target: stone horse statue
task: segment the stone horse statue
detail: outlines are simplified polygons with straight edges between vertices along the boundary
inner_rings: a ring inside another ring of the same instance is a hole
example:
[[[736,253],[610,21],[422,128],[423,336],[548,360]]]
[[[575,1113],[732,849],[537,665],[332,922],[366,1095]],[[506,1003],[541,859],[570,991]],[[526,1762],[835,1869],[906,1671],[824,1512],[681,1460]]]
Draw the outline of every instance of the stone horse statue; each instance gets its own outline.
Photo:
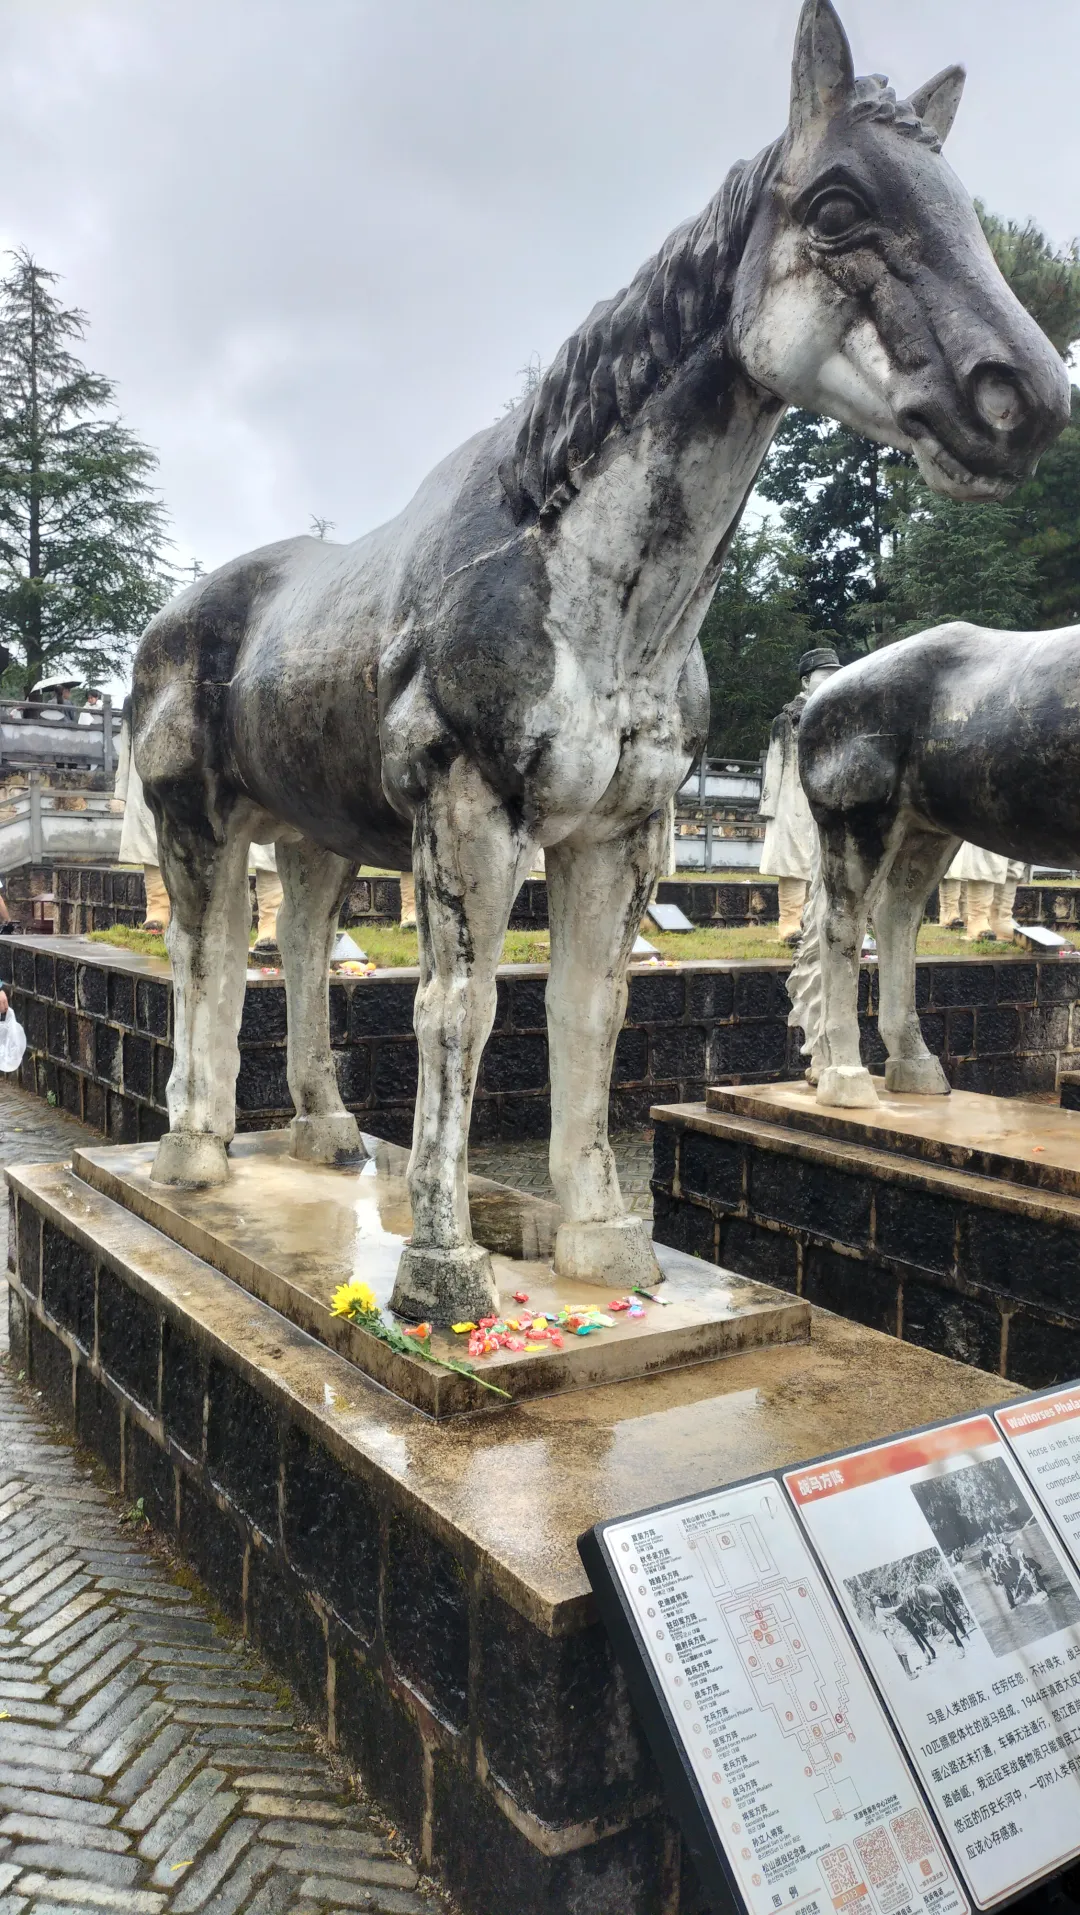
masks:
[[[792,1024],[801,1027],[819,1102],[833,1106],[868,1107],[878,1101],[873,1080],[861,1063],[857,1007],[860,953],[869,912],[873,914],[879,969],[879,1029],[888,1052],[885,1080],[888,1091],[946,1095],[950,1088],[940,1063],[926,1047],[915,1006],[915,944],[928,897],[964,839],[1019,860],[1073,866],[1080,862],[1080,627],[1018,635],[954,621],[887,647],[841,670],[811,696],[800,725],[799,770],[818,829],[821,855],[789,984]]]
[[[969,198],[940,155],[964,79],[953,67],[901,101],[880,76],[856,79],[847,37],[829,0],[805,0],[796,34],[789,127],[752,162],[736,164],[714,198],[565,342],[533,396],[443,461],[396,519],[343,548],[302,537],[242,557],[194,585],[157,616],[142,639],[134,672],[135,758],[154,815],[172,910],[169,938],[175,989],[175,1060],[154,1177],[200,1187],[226,1178],[245,970],[247,844],[274,839],[285,900],[277,928],[286,976],[293,1152],[323,1162],[345,1162],[358,1151],[358,1129],[339,1098],[328,1037],[327,960],[339,907],[359,861],[415,871],[421,972],[415,1008],[420,1073],[409,1179],[414,1227],[392,1302],[403,1313],[445,1321],[495,1304],[490,1258],[470,1234],[466,1150],[476,1072],[495,1008],[495,972],[513,899],[540,846],[545,849],[550,913],[551,1174],[563,1216],[554,1259],[561,1274],[621,1287],[657,1275],[645,1224],[626,1215],[607,1134],[609,1069],[624,1014],[629,951],[665,855],[667,806],[708,732],[708,685],[697,634],[746,498],[788,402],[830,414],[882,442],[913,450],[928,481],[958,498],[998,497],[1020,479],[1067,419],[1068,385],[1058,357],[999,276]]]

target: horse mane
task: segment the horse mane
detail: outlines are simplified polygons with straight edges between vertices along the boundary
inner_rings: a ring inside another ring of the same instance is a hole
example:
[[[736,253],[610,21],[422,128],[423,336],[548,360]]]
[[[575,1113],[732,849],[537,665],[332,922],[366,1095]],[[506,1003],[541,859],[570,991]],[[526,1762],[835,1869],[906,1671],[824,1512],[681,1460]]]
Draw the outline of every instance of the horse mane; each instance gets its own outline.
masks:
[[[702,214],[677,228],[620,293],[597,305],[559,350],[535,391],[516,409],[520,415],[514,450],[499,466],[499,475],[516,520],[559,511],[580,489],[584,469],[616,427],[628,428],[652,392],[706,335],[719,329],[726,318],[734,278],[761,195],[775,173],[787,138],[784,134],[750,162],[738,161]],[[858,79],[849,112],[853,120],[878,119],[925,144],[940,144],[907,101],[900,101],[881,75]]]
[[[499,469],[515,518],[559,508],[579,489],[581,469],[617,426],[627,428],[652,392],[700,339],[724,322],[734,275],[762,189],[772,173],[783,142],[778,140],[751,162],[737,162],[702,214],[677,228],[621,292],[597,305],[560,349],[534,393],[522,403],[515,448]]]

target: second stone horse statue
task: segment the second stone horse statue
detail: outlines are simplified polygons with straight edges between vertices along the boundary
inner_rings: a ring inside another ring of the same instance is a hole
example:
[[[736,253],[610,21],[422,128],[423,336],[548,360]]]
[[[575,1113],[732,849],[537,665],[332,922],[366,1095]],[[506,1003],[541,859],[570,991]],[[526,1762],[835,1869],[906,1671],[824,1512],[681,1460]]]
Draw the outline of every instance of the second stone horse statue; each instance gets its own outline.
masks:
[[[874,1081],[861,1062],[858,993],[860,955],[868,914],[872,911],[879,967],[879,1030],[889,1055],[884,1078],[888,1091],[948,1095],[950,1083],[925,1042],[916,1008],[915,945],[927,900],[963,840],[1022,861],[1074,867],[1080,859],[1080,627],[1020,634],[952,622],[884,648],[845,668],[812,695],[800,723],[799,770],[818,829],[821,859],[804,916],[804,933],[789,980],[793,1023],[802,1029],[819,1103],[844,1107],[872,1106],[878,1100]]]
[[[447,458],[395,520],[344,548],[301,537],[246,555],[194,585],[154,620],[140,646],[134,675],[135,759],[153,812],[173,911],[168,935],[175,990],[175,1060],[155,1178],[205,1186],[227,1177],[247,936],[246,847],[274,838],[285,901],[277,924],[288,992],[288,1068],[295,1154],[334,1163],[358,1151],[358,1128],[339,1098],[329,1043],[326,965],[340,904],[359,861],[415,870],[421,973],[415,1009],[420,1074],[409,1175],[414,1231],[399,1268],[394,1308],[443,1322],[496,1304],[490,1257],[471,1237],[466,1152],[474,1081],[495,1008],[495,972],[514,895],[541,846],[545,848],[552,942],[548,991],[553,1181],[563,1216],[554,1258],[561,1274],[623,1288],[657,1273],[645,1224],[626,1215],[607,1134],[609,1072],[625,1008],[628,955],[666,850],[666,808],[707,734],[708,686],[697,635],[731,536],[786,404],[824,411],[882,442],[913,450],[928,482],[958,498],[1002,497],[1026,472],[1069,415],[1063,364],[999,276],[969,198],[941,156],[964,76],[954,67],[901,100],[880,76],[856,79],[846,35],[829,0],[806,0],[797,26],[789,126],[756,160],[734,166],[716,196],[567,340],[530,399]]]

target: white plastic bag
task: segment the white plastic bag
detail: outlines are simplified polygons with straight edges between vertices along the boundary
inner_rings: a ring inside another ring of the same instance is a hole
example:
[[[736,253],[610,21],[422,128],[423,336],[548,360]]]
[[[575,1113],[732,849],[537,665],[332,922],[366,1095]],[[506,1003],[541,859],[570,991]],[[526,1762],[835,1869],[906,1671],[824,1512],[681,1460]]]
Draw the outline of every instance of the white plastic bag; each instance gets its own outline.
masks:
[[[9,1007],[5,1014],[0,1015],[0,1072],[9,1073],[17,1071],[26,1049],[26,1036],[13,1011]]]

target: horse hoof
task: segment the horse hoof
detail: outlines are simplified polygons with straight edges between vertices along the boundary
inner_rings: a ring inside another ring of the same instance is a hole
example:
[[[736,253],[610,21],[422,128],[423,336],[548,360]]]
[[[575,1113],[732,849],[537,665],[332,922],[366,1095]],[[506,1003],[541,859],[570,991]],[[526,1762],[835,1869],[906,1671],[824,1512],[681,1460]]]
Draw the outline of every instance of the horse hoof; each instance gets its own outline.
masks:
[[[574,1282],[602,1284],[610,1290],[629,1290],[638,1285],[650,1287],[663,1279],[645,1224],[640,1217],[629,1216],[604,1222],[563,1222],[557,1231],[553,1267],[558,1277]]]
[[[224,1141],[207,1133],[176,1130],[167,1133],[159,1140],[151,1173],[151,1180],[158,1183],[189,1188],[206,1188],[224,1184],[229,1178],[229,1166]]]
[[[866,1068],[829,1066],[822,1070],[817,1089],[817,1102],[823,1105],[842,1108],[871,1108],[877,1105],[878,1099],[873,1080]]]
[[[355,1118],[347,1111],[304,1117],[294,1117],[290,1125],[290,1154],[298,1160],[344,1168],[365,1162],[367,1156]]]
[[[477,1244],[468,1244],[454,1249],[426,1248],[408,1245],[402,1251],[389,1308],[405,1318],[442,1325],[499,1314],[500,1304],[489,1253]]]
[[[888,1060],[885,1069],[885,1084],[888,1092],[928,1095],[950,1095],[951,1087],[937,1058],[931,1056],[923,1059],[904,1059]]]

